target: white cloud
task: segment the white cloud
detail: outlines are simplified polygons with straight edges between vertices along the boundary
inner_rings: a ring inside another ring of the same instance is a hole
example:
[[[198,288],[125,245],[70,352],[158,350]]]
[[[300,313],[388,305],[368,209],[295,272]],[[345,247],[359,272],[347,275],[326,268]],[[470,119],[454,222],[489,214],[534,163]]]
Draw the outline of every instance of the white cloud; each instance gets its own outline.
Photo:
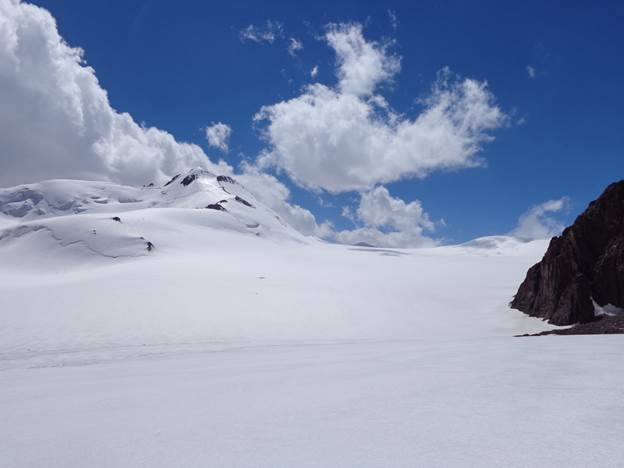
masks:
[[[289,40],[288,51],[288,52],[292,57],[296,56],[297,52],[303,49],[303,43],[296,39],[291,37]]]
[[[261,167],[275,166],[285,171],[299,185],[314,189],[323,189],[333,192],[369,189],[379,183],[386,183],[408,177],[423,177],[436,170],[479,166],[482,162],[478,157],[482,144],[492,139],[490,131],[505,124],[508,118],[497,105],[486,83],[469,79],[459,80],[446,69],[441,71],[427,98],[421,100],[424,109],[414,120],[394,112],[385,99],[374,92],[380,84],[389,81],[400,68],[399,58],[390,54],[385,46],[364,39],[361,24],[330,25],[325,36],[328,43],[336,52],[338,65],[337,74],[339,81],[336,88],[317,83],[307,86],[301,96],[261,108],[254,120],[265,123],[264,136],[270,146],[257,160]]]
[[[319,67],[316,65],[315,65],[310,72],[310,75],[312,79],[315,79],[317,76],[319,71]]]
[[[226,164],[215,165],[206,156],[199,146],[177,142],[172,135],[162,130],[140,126],[126,113],[119,113],[111,107],[106,91],[101,88],[93,69],[84,64],[82,49],[70,47],[60,36],[54,19],[47,10],[13,0],[0,0],[0,139],[2,146],[0,153],[0,185],[8,185],[51,178],[69,178],[106,179],[124,183],[142,184],[151,181],[162,181],[191,167],[200,166],[219,172],[228,170]]]
[[[337,75],[339,79],[339,88],[342,93],[358,95],[370,95],[378,84],[391,78],[400,71],[400,58],[388,53],[387,46],[374,42],[365,40],[362,29],[362,25],[355,23],[346,24],[330,25],[327,30],[325,38],[329,45],[334,49],[337,59]]]
[[[550,200],[532,207],[526,212],[519,217],[517,226],[510,234],[522,240],[531,240],[551,237],[560,233],[564,228],[563,224],[553,217],[552,214],[561,212],[567,208],[569,201],[565,196],[563,198],[555,200]]]
[[[528,76],[532,79],[533,79],[536,77],[537,73],[536,68],[531,65],[527,65],[526,69],[527,71]]]
[[[216,148],[220,149],[222,151],[227,152],[229,149],[229,139],[231,135],[232,131],[230,126],[221,122],[217,122],[210,125],[205,128],[205,134],[209,145]]]
[[[249,41],[260,43],[267,43],[271,44],[275,42],[276,39],[283,37],[284,33],[282,23],[278,21],[267,20],[266,25],[250,25],[240,31],[239,36],[242,42]]]
[[[343,208],[343,215],[362,225],[352,230],[344,230],[334,234],[334,238],[339,242],[349,244],[364,243],[380,247],[419,247],[432,245],[436,243],[423,233],[435,231],[435,225],[424,210],[418,199],[408,203],[398,198],[392,197],[387,189],[381,185],[368,192],[361,194],[360,204],[354,215],[348,207]]]

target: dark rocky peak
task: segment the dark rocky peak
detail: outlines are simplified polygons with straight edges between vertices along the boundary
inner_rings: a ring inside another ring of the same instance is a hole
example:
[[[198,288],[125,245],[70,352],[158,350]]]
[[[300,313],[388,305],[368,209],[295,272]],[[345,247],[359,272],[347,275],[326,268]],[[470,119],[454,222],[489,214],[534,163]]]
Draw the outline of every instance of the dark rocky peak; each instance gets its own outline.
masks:
[[[231,177],[222,175],[218,175],[220,176],[217,176],[217,181],[220,182],[225,182],[233,184],[237,184],[237,182]]]
[[[553,238],[542,260],[530,268],[525,279],[511,303],[512,307],[533,316],[541,317],[556,325],[566,325],[589,322],[595,319],[594,302],[600,306],[612,305],[619,308],[624,308],[624,181],[619,181],[608,186],[598,199],[590,203],[587,209],[577,217],[573,225],[565,229],[561,235]]]
[[[189,171],[183,178],[180,183],[184,186],[188,186],[200,177],[206,176],[210,177],[214,177],[214,174],[204,169],[196,168]]]
[[[249,202],[241,197],[237,195],[235,197],[235,201],[236,201],[248,207],[253,208],[255,207]]]
[[[183,174],[177,174],[171,178],[168,182],[163,185],[163,187],[167,187],[179,180],[181,185],[185,186],[189,185],[200,177],[205,176],[214,177],[214,174],[207,170],[198,167],[188,171],[187,173]]]
[[[182,179],[181,184],[185,186],[186,186],[190,185],[193,181],[197,179],[198,175],[196,174],[189,174]]]
[[[168,181],[168,182],[164,184],[165,187],[168,186],[177,180],[181,175],[182,174],[178,174],[174,176],[173,177],[173,178]]]

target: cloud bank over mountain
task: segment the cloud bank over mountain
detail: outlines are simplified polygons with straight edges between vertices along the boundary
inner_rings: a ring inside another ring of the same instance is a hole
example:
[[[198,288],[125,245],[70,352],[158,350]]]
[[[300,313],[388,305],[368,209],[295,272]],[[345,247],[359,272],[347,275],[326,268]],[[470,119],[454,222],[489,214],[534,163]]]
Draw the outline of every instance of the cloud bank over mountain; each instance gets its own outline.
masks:
[[[420,99],[421,112],[411,117],[394,110],[382,93],[401,71],[401,57],[393,52],[393,42],[368,40],[360,23],[328,24],[322,39],[335,55],[335,85],[315,83],[304,87],[299,95],[261,108],[253,118],[260,126],[266,146],[254,161],[242,163],[237,171],[227,162],[211,160],[197,144],[179,142],[167,131],[137,123],[131,115],[113,108],[92,67],[86,64],[82,49],[68,45],[60,35],[54,17],[45,9],[15,0],[0,0],[0,135],[3,145],[0,185],[4,186],[55,178],[106,180],[124,184],[161,183],[177,174],[199,167],[221,174],[235,175],[263,202],[304,234],[321,236],[348,243],[366,242],[381,246],[408,247],[432,244],[435,226],[419,200],[402,200],[393,196],[384,184],[407,178],[422,178],[436,171],[478,166],[483,162],[479,155],[483,145],[494,138],[491,133],[509,121],[485,82],[459,78],[447,68],[442,70],[426,95]],[[335,231],[331,222],[318,223],[312,211],[291,202],[291,193],[283,175],[304,189],[331,193],[358,192],[360,206],[343,210],[354,223],[353,229]],[[269,21],[265,27],[250,26],[241,32],[241,40],[271,43],[283,34],[283,24]],[[204,129],[208,145],[227,154],[232,128],[218,121]],[[527,235],[527,228],[518,228],[519,235]],[[318,68],[316,64],[311,78],[317,79]]]
[[[201,167],[218,174],[235,174],[234,169],[223,161],[213,162],[198,145],[179,142],[169,133],[161,129],[139,125],[128,113],[119,112],[111,106],[106,92],[101,86],[92,67],[86,66],[82,49],[69,46],[60,35],[54,18],[47,10],[30,4],[12,0],[0,0],[0,130],[0,138],[2,142],[0,187],[57,178],[105,180],[134,185],[163,182],[195,167]],[[317,228],[314,216],[310,211],[286,201],[290,194],[287,188],[276,179],[250,169],[239,174],[249,185],[262,190],[259,197],[305,234],[314,234]],[[231,130],[222,124],[206,130],[206,135],[211,145],[226,151]]]
[[[180,142],[167,132],[153,127],[147,128],[140,125],[127,113],[118,112],[111,106],[106,92],[100,85],[93,69],[84,62],[82,50],[68,45],[58,33],[56,21],[47,10],[29,4],[11,0],[0,0],[0,102],[0,129],[3,146],[2,159],[3,169],[0,173],[0,184],[5,185],[54,178],[108,179],[116,182],[138,184],[150,181],[162,181],[191,167],[200,166],[217,172],[228,170],[227,165],[210,161],[199,146]]]

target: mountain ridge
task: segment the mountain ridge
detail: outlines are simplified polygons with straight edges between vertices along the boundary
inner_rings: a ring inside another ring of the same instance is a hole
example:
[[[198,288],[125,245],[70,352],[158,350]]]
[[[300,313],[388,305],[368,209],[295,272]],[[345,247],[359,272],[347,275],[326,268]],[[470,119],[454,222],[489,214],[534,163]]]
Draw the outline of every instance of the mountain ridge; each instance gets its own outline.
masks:
[[[161,187],[150,184],[140,187],[121,185],[110,182],[66,180],[58,179],[0,189],[0,213],[6,226],[0,226],[0,248],[16,242],[23,242],[25,238],[49,236],[61,247],[82,247],[85,252],[113,258],[144,255],[160,247],[154,238],[159,237],[162,243],[168,242],[165,232],[185,226],[219,229],[240,234],[285,238],[299,242],[306,242],[305,237],[283,221],[274,212],[259,201],[232,177],[214,174],[204,169],[197,168],[174,177]]]

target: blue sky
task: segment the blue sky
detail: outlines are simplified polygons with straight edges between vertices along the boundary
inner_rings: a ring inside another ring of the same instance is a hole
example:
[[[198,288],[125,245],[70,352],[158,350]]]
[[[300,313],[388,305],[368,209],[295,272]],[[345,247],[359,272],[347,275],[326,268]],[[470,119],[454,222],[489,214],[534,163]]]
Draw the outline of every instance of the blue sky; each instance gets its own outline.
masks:
[[[114,109],[130,113],[136,121],[168,131],[178,139],[199,144],[213,160],[222,158],[234,167],[244,158],[252,162],[267,145],[252,119],[261,107],[300,96],[303,85],[311,83],[310,70],[318,65],[317,81],[330,86],[336,85],[336,54],[322,37],[328,23],[361,22],[366,41],[391,42],[387,52],[401,57],[401,71],[378,89],[394,110],[414,119],[421,109],[417,99],[428,93],[438,71],[447,66],[460,77],[486,82],[499,107],[508,117],[507,123],[490,132],[495,140],[484,144],[479,155],[486,163],[479,167],[434,171],[426,177],[383,183],[392,195],[407,202],[418,199],[436,226],[434,237],[450,243],[513,230],[519,216],[533,205],[567,196],[568,208],[557,214],[563,223],[569,223],[608,183],[621,178],[624,171],[623,155],[624,63],[621,58],[624,45],[624,5],[620,2],[339,2],[212,2],[128,1],[90,2],[61,0],[34,2],[48,9],[57,20],[59,32],[70,45],[84,48],[86,62],[92,66]],[[313,212],[319,223],[329,219],[338,230],[352,227],[352,222],[341,215],[343,205],[357,206],[359,195],[353,191],[331,194],[299,188],[284,172],[278,178],[291,189],[292,201]],[[283,37],[270,44],[241,40],[240,32],[250,25],[261,27],[269,20],[283,24]],[[219,120],[233,128],[227,154],[208,146],[202,128]],[[304,46],[292,57],[287,49],[291,36]]]

